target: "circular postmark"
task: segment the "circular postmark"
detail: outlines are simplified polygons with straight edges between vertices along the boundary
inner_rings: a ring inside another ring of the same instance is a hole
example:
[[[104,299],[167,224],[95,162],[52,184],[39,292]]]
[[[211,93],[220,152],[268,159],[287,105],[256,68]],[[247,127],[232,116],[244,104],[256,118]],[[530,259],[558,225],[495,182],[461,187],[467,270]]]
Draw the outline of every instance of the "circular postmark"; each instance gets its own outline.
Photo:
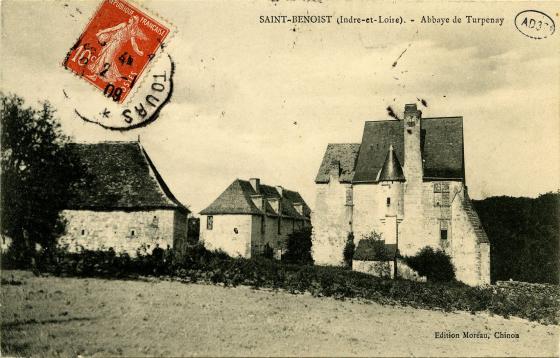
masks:
[[[522,34],[533,39],[544,39],[555,33],[555,24],[552,18],[543,12],[536,10],[526,10],[517,14],[515,18],[515,25]]]
[[[162,108],[170,101],[173,91],[173,80],[175,65],[171,56],[162,56],[152,64],[153,68],[137,86],[136,90],[124,106],[108,98],[101,107],[98,101],[91,101],[87,99],[91,94],[66,93],[74,104],[74,113],[84,121],[96,124],[106,129],[120,131],[130,130],[148,125],[157,119]]]

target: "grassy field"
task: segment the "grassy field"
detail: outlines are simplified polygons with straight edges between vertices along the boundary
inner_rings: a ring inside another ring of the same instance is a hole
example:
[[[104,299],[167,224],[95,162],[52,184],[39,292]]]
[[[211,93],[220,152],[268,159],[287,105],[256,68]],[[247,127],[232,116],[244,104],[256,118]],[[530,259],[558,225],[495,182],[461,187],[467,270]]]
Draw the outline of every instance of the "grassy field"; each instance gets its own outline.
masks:
[[[220,355],[255,356],[301,355],[434,356],[558,356],[559,326],[546,326],[516,318],[491,317],[485,314],[451,313],[381,305],[360,301],[345,301],[239,287],[235,288],[154,280],[146,281],[35,277],[30,272],[6,271],[2,273],[2,333],[1,346],[3,355],[64,356],[89,355],[98,356],[197,356]],[[435,332],[459,333],[461,338],[435,339]],[[494,338],[494,331],[518,334],[519,338]],[[489,338],[462,338],[464,332],[489,334]]]

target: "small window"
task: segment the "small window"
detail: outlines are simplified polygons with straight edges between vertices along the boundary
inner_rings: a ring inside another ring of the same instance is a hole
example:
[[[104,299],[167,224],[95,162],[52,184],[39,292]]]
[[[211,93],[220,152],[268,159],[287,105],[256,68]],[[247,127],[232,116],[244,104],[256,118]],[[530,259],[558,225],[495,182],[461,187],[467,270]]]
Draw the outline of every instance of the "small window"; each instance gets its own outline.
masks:
[[[233,228],[235,229],[233,230],[235,234],[238,234],[238,229],[237,228]]]
[[[440,239],[444,241],[448,239],[448,230],[446,229],[441,229],[440,232]]]
[[[391,205],[391,199],[392,198],[388,197],[386,199],[386,205],[389,206]]]
[[[84,236],[85,236],[85,229],[82,229],[81,231],[81,235]]]
[[[207,230],[212,230],[213,228],[213,216],[207,216]]]
[[[130,235],[131,236],[135,236],[135,230],[131,230]]]
[[[157,227],[159,223],[159,220],[157,216],[154,216],[152,222],[152,226]]]

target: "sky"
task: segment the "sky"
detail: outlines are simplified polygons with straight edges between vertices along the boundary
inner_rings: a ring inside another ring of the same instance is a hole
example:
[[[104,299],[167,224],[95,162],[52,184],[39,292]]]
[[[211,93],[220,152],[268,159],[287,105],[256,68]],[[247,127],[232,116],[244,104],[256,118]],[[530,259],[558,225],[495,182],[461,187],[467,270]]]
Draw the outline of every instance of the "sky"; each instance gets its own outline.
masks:
[[[125,141],[139,139],[174,194],[195,213],[205,208],[235,179],[261,178],[261,182],[299,191],[312,208],[315,200],[315,177],[328,143],[360,143],[365,120],[390,120],[386,110],[389,105],[401,116],[406,103],[417,103],[425,117],[463,116],[467,183],[471,197],[478,199],[496,195],[533,196],[560,188],[560,82],[559,31],[544,40],[531,39],[516,30],[514,16],[525,9],[538,9],[560,23],[558,3],[492,2],[371,2],[350,0],[326,2],[300,1],[137,1],[149,12],[172,23],[176,30],[165,48],[176,64],[174,95],[157,120],[146,127],[124,132],[110,131],[76,117],[73,110],[78,105],[64,97],[63,89],[87,95],[89,101],[103,105],[107,100],[94,88],[62,68],[61,62],[97,8],[99,1],[1,1],[2,34],[0,59],[2,92],[22,95],[29,106],[48,99],[57,109],[65,132],[78,142]],[[261,24],[258,17],[269,15],[393,16],[408,20],[406,24]],[[422,16],[451,17],[504,17],[502,26],[487,24],[428,24],[420,22]]]

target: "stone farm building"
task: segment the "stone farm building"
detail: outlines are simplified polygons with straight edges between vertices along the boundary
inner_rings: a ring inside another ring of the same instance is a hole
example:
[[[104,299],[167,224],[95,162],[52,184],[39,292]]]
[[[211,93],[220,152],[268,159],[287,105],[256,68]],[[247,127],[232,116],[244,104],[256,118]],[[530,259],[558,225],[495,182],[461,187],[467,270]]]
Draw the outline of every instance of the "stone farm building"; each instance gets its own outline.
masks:
[[[208,250],[220,249],[231,256],[248,258],[263,254],[267,246],[273,250],[274,257],[279,259],[285,250],[288,235],[297,230],[310,225],[310,209],[299,193],[277,186],[275,187],[261,184],[259,179],[253,178],[248,181],[237,179],[211,204],[205,209],[200,212],[201,218],[200,238]]]
[[[426,246],[442,249],[450,255],[455,266],[457,279],[472,285],[490,283],[490,244],[469,198],[466,183],[462,117],[423,118],[415,104],[405,105],[404,120],[366,121],[361,143],[328,145],[316,178],[316,207],[312,215],[313,233],[313,257],[317,264],[341,265],[343,261],[343,251],[349,233],[353,232],[358,249],[360,239],[374,231],[382,236],[388,252],[413,255]]]
[[[75,154],[86,169],[89,180],[73,188],[70,203],[62,213],[67,222],[65,234],[59,240],[60,245],[67,245],[69,250],[75,251],[81,248],[96,250],[113,248],[117,252],[127,252],[134,255],[139,248],[145,248],[148,253],[157,245],[162,248],[182,248],[187,241],[187,221],[190,211],[174,197],[145,151],[139,142],[104,142],[92,144],[70,144],[71,151]]]

